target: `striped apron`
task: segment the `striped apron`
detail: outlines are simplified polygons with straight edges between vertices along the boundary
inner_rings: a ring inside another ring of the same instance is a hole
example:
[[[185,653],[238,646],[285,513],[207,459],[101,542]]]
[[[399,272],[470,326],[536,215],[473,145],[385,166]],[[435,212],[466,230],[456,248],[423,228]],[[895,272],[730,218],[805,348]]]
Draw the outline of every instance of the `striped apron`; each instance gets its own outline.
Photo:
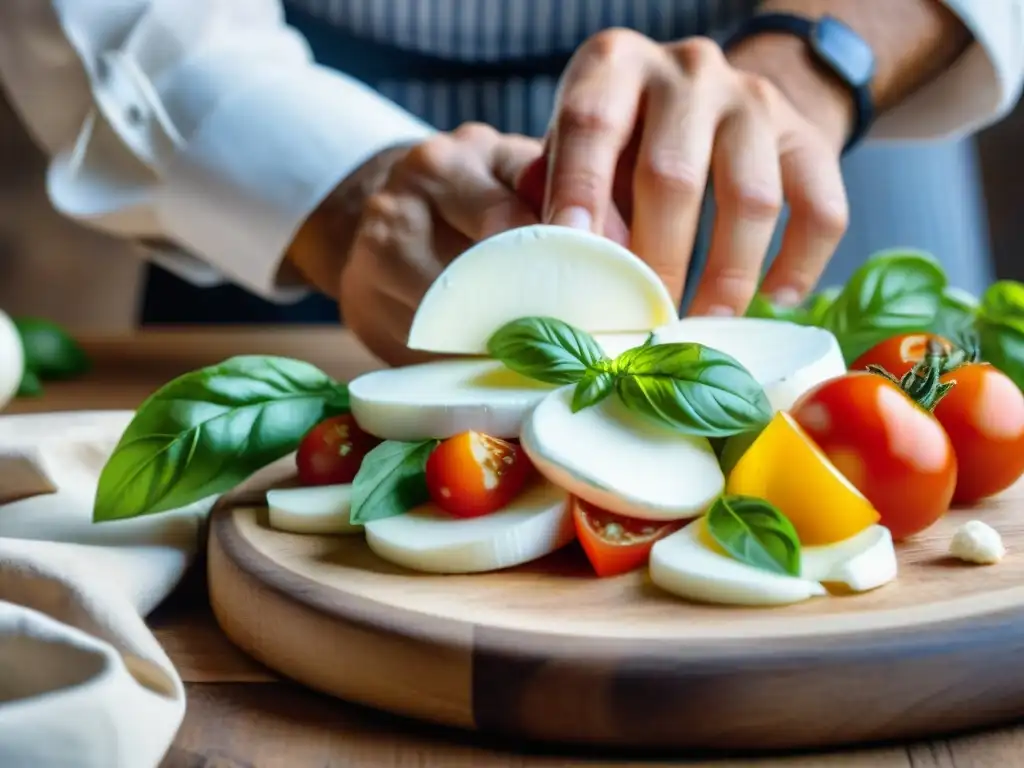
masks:
[[[699,34],[720,38],[755,10],[759,0],[295,0],[285,5],[288,21],[306,36],[318,62],[355,77],[440,130],[450,130],[467,121],[487,122],[502,131],[541,136],[546,131],[558,77],[576,47],[590,36],[607,27],[631,27],[661,42]],[[844,173],[851,202],[851,226],[822,283],[840,283],[872,250],[903,245],[933,251],[945,264],[953,283],[977,293],[992,278],[986,230],[973,142],[861,146],[844,160]],[[196,288],[156,266],[150,266],[143,313],[143,323],[337,323],[337,304],[319,294],[292,305],[277,305],[258,298],[235,286]],[[691,262],[685,305],[703,267],[715,206],[708,198]],[[786,216],[782,216],[770,255],[777,249]]]

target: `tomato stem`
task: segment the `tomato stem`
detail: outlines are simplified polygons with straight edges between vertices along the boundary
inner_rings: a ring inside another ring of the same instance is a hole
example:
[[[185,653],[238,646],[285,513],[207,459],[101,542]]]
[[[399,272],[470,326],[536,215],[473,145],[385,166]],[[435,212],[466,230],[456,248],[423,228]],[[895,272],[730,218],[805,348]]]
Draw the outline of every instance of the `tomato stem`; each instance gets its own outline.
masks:
[[[927,341],[925,357],[900,379],[878,365],[868,365],[868,371],[882,376],[899,387],[903,392],[920,406],[929,412],[933,412],[935,407],[955,385],[955,381],[941,382],[942,376],[966,362],[966,353],[959,349],[950,355],[938,340],[931,338]]]

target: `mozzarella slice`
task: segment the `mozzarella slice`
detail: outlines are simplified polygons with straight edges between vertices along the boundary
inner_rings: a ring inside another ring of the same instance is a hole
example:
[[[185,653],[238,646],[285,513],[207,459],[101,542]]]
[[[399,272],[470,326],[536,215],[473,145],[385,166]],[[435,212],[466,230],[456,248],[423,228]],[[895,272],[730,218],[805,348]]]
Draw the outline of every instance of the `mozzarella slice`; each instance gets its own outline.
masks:
[[[570,385],[555,391],[543,399],[525,420],[520,442],[536,468],[547,478],[585,501],[607,510],[635,518],[653,520],[675,520],[698,516],[723,490],[724,478],[708,439],[679,434],[625,408],[614,394],[595,406],[573,413],[571,407],[574,386]]]
[[[494,360],[473,358],[444,360],[400,368],[375,371],[357,378],[348,385],[352,415],[363,430],[382,439],[412,441],[435,438],[442,439],[472,429],[498,438],[518,438],[524,417],[531,408],[552,390],[553,386],[521,376]],[[627,349],[641,345],[647,339],[645,334],[596,335],[596,340],[609,357],[614,357]]]
[[[702,602],[732,605],[767,606],[791,604],[827,594],[825,588],[815,580],[774,573],[748,565],[711,549],[702,541],[704,520],[700,518],[679,531],[655,543],[650,554],[649,571],[652,581],[662,589],[683,598]]]
[[[306,534],[342,534],[360,532],[363,528],[350,522],[352,488],[351,484],[269,490],[266,494],[270,527],[281,531]]]
[[[705,523],[702,518],[655,544],[650,554],[650,575],[653,582],[663,589],[683,598],[712,603],[757,606],[784,605],[828,594],[823,584],[842,584],[855,593],[877,588],[895,579],[897,574],[896,554],[889,529],[875,525],[848,539],[831,545],[802,548],[800,577],[778,574],[748,565],[708,546],[702,529]]]
[[[454,260],[435,281],[419,305],[408,337],[408,347],[429,352],[484,355],[490,336],[509,321],[528,316],[551,316],[591,333],[645,332],[678,318],[678,311],[662,281],[641,259],[609,239],[575,229],[544,225],[536,225],[511,230],[484,240]]]
[[[654,331],[655,344],[690,342],[699,343],[730,355],[742,364],[764,388],[767,397],[774,410],[787,410],[808,390],[824,381],[844,374],[847,370],[841,350],[833,334],[824,329],[775,320],[744,318],[695,317],[683,319]]]
[[[369,547],[381,558],[413,570],[432,573],[474,573],[503,569],[531,561],[553,552],[573,540],[575,534],[568,496],[564,490],[539,479],[504,510],[476,518],[462,519],[455,518],[428,504],[400,516],[369,522],[364,526]]]
[[[13,322],[4,312],[0,311],[0,411],[12,399],[17,392],[24,372],[24,352],[19,333]]]
[[[895,549],[889,529],[879,525],[872,525],[854,536],[834,544],[803,548],[801,554],[801,576],[818,582],[843,585],[855,592],[865,592],[882,586],[897,578],[898,567]]]

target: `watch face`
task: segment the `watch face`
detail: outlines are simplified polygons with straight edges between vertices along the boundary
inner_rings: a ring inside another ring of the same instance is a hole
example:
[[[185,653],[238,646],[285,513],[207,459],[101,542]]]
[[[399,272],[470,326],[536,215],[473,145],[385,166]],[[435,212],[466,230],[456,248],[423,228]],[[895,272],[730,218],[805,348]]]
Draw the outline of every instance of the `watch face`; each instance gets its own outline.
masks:
[[[820,19],[815,25],[810,42],[817,54],[834,68],[852,86],[861,87],[869,84],[874,74],[875,62],[873,51],[867,43],[845,24],[827,16]]]

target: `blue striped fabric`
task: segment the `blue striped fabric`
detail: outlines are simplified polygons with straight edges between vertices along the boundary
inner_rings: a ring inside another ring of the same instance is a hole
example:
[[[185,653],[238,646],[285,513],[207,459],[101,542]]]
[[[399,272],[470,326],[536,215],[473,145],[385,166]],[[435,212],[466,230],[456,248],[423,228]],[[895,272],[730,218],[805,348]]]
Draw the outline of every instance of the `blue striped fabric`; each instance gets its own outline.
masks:
[[[699,34],[720,38],[757,8],[758,0],[294,0],[286,5],[288,21],[307,37],[318,61],[361,80],[440,130],[449,130],[466,121],[484,121],[504,131],[539,136],[544,133],[554,98],[557,78],[574,49],[595,32],[613,26],[632,27],[661,42]],[[861,147],[843,161],[851,209],[851,227],[824,277],[823,284],[840,283],[871,251],[896,245],[930,249],[944,262],[954,284],[977,293],[992,276],[974,143],[964,142]],[[200,290],[153,266],[142,322],[335,322],[337,307],[324,297],[312,297],[296,305],[281,307],[262,301],[231,285]],[[685,306],[704,262],[714,207],[709,201],[693,255]],[[777,249],[781,225],[772,252]]]

